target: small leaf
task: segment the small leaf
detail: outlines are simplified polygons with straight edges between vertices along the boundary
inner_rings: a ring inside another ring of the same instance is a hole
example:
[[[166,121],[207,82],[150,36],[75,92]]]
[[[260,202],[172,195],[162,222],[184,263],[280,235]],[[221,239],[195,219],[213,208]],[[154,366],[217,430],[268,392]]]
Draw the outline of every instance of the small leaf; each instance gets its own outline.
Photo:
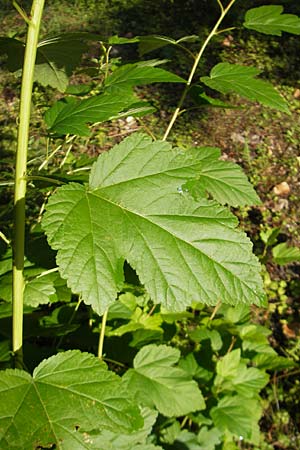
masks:
[[[197,439],[200,446],[197,450],[215,450],[217,445],[221,443],[221,439],[222,433],[216,428],[209,429],[206,427],[201,427],[200,431],[198,435],[198,439]]]
[[[263,370],[283,370],[287,368],[295,367],[297,363],[293,361],[282,356],[277,355],[275,351],[271,353],[259,353],[255,355],[252,359],[252,363],[257,367]]]
[[[129,64],[122,66],[116,70],[107,78],[105,82],[105,86],[106,90],[125,90],[129,90],[127,89],[138,85],[142,85],[160,82],[187,83],[184,79],[174,74],[163,69],[147,65],[144,66],[142,65],[143,61],[138,64]]]
[[[159,346],[149,345],[142,348],[136,356],[134,360],[134,369],[129,370],[124,377],[128,385],[128,389],[133,391],[142,402],[150,407],[154,405],[160,413],[168,417],[174,417],[184,415],[190,412],[204,409],[205,406],[203,397],[195,382],[190,378],[186,372],[178,367],[174,367],[180,358],[180,354],[178,350],[164,345]]]
[[[140,36],[139,39],[139,52],[140,56],[142,56],[150,52],[166,46],[171,44],[172,45],[176,45],[176,41],[172,38],[166,36],[154,35],[149,35],[147,36]]]
[[[57,300],[56,293],[56,289],[54,285],[55,278],[57,278],[57,274],[49,274],[44,276],[35,278],[27,282],[25,286],[24,295],[24,303],[33,307],[37,307],[40,304],[46,304],[50,302]]]
[[[129,431],[139,428],[143,423],[137,407],[133,406],[122,384],[121,379],[112,372],[108,371],[105,365],[92,355],[75,351],[69,351],[57,355],[45,360],[35,369],[32,378],[28,373],[18,370],[8,370],[0,374],[0,391],[2,400],[0,404],[0,449],[51,447],[84,449],[89,447],[78,444],[80,432],[98,429]]]
[[[255,204],[261,204],[260,200],[253,187],[242,170],[239,165],[231,162],[218,160],[222,152],[217,148],[204,147],[198,149],[199,153],[198,157],[202,162],[202,167],[199,174],[196,179],[187,182],[183,187],[187,189],[196,199],[205,196],[207,190],[216,200],[222,204],[227,204],[231,206],[241,206]]]
[[[81,136],[86,136],[91,133],[87,125],[89,123],[93,124],[97,122],[103,122],[108,120],[117,115],[126,108],[129,108],[137,100],[129,93],[121,97],[113,93],[105,93],[100,95],[79,101],[73,98],[69,98],[67,102],[63,101],[56,102],[45,114],[45,120],[50,132],[61,134],[75,134]]]
[[[281,227],[278,227],[274,228],[268,229],[265,231],[262,230],[260,233],[260,237],[265,245],[267,246],[271,246],[275,244],[277,240],[277,238],[281,231]]]
[[[272,252],[274,260],[276,264],[283,265],[288,264],[294,262],[300,262],[300,249],[297,247],[289,247],[286,242],[279,244],[272,248]]]
[[[281,36],[283,32],[287,32],[293,34],[300,35],[300,19],[298,16],[291,14],[283,14],[283,6],[279,5],[270,5],[266,6],[263,6],[251,9],[246,13],[245,17],[245,21],[243,26],[249,29],[255,30],[262,33],[272,35]]]
[[[139,41],[139,37],[128,38],[122,37],[116,35],[109,38],[108,43],[111,45],[118,45],[127,44],[138,43]]]
[[[248,67],[234,64],[224,63],[219,63],[211,69],[210,77],[202,77],[201,80],[207,86],[224,94],[231,93],[236,93],[251,100],[260,102],[262,104],[286,113],[290,113],[286,102],[278,93],[271,84],[265,81],[255,78],[260,72],[259,70],[253,67]]]
[[[163,303],[165,309],[182,311],[194,301],[216,305],[219,299],[226,303],[260,303],[264,297],[257,258],[251,253],[252,245],[244,234],[235,229],[237,221],[230,211],[205,198],[195,202],[190,196],[182,194],[181,186],[187,179],[195,177],[201,168],[200,152],[175,150],[166,142],[152,141],[148,136],[138,133],[130,136],[108,153],[102,154],[93,166],[88,187],[73,183],[58,189],[49,201],[43,223],[50,245],[58,251],[57,260],[62,277],[66,279],[73,292],[81,294],[85,302],[91,305],[101,315],[115,299],[122,288],[124,257],[134,269],[155,303]]]
[[[236,349],[225,355],[222,359],[217,362],[216,370],[218,375],[219,375],[224,378],[230,376],[235,376],[237,373],[238,368],[240,364],[241,353],[240,355],[240,349]]]

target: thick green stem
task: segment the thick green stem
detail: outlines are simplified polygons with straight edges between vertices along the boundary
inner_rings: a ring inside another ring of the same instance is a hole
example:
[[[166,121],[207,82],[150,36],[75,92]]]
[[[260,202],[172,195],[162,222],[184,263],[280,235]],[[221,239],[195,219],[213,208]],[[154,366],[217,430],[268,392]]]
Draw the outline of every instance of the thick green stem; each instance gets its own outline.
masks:
[[[28,31],[26,44],[22,79],[19,121],[17,153],[16,158],[15,188],[14,201],[14,251],[13,274],[13,334],[12,339],[13,343],[12,347],[16,358],[16,366],[22,366],[23,317],[23,301],[24,281],[23,274],[24,262],[25,218],[26,177],[28,141],[31,105],[33,78],[37,47],[39,31],[44,4],[44,0],[33,0],[30,19],[28,26]]]
[[[102,319],[101,327],[100,332],[99,338],[98,353],[98,358],[102,360],[103,356],[103,351],[105,332],[106,324],[108,312],[108,308],[104,313]]]
[[[178,117],[181,111],[182,106],[185,100],[190,87],[194,77],[195,73],[200,61],[203,54],[207,46],[211,40],[217,33],[217,31],[224,18],[236,0],[231,0],[226,8],[221,7],[221,14],[218,20],[208,36],[204,42],[196,57],[187,82],[184,90],[179,101],[176,109],[174,112],[166,131],[162,140],[166,140],[170,133],[172,129],[174,124]],[[218,1],[219,5],[221,3]]]

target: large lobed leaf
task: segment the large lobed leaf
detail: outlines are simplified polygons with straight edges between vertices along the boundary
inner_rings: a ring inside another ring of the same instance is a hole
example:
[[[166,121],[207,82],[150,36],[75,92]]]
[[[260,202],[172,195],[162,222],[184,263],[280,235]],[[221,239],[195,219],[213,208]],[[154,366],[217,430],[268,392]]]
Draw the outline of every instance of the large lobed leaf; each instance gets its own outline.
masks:
[[[239,302],[261,304],[264,297],[257,258],[251,253],[252,245],[245,234],[236,229],[237,221],[230,211],[214,202],[203,198],[196,202],[190,195],[183,193],[181,185],[199,175],[202,166],[200,152],[191,150],[184,152],[173,148],[166,142],[152,141],[148,136],[138,133],[126,139],[109,152],[100,156],[92,168],[88,187],[73,183],[58,189],[49,202],[43,223],[50,245],[58,251],[57,260],[62,277],[67,279],[69,287],[75,292],[81,294],[85,302],[92,305],[96,312],[103,313],[114,300],[122,287],[124,258],[135,269],[154,302],[161,303],[169,310],[183,310],[194,301],[215,304],[220,300],[227,303],[235,304]]]
[[[227,63],[220,63],[213,67],[210,73],[210,76],[201,77],[201,81],[207,86],[224,94],[231,93],[236,93],[242,96],[283,112],[290,113],[286,102],[278,93],[271,84],[265,81],[254,78],[261,72],[254,67],[250,67]]]
[[[105,365],[92,355],[75,351],[69,351],[55,356],[43,361],[35,370],[32,377],[28,373],[18,370],[8,370],[0,374],[0,391],[1,395],[0,412],[0,449],[27,449],[56,446],[55,448],[67,450],[75,448],[79,450],[91,448],[90,443],[85,441],[84,431],[97,430],[116,430],[129,432],[137,429],[142,426],[143,420],[137,407],[130,401],[129,396],[122,384],[121,379],[112,372],[108,371]]]
[[[279,5],[267,5],[251,9],[246,13],[245,18],[244,27],[266,34],[280,36],[282,35],[282,32],[287,32],[293,34],[300,35],[300,17],[292,14],[283,14],[283,6]]]
[[[127,371],[123,378],[126,380],[129,390],[135,393],[140,402],[151,407],[155,406],[160,413],[169,417],[174,417],[188,414],[193,411],[204,409],[205,405],[202,395],[197,385],[185,371],[179,367],[174,367],[180,358],[180,354],[179,350],[163,345],[158,346],[154,345],[149,345],[142,348],[136,356],[134,360],[134,368]]]

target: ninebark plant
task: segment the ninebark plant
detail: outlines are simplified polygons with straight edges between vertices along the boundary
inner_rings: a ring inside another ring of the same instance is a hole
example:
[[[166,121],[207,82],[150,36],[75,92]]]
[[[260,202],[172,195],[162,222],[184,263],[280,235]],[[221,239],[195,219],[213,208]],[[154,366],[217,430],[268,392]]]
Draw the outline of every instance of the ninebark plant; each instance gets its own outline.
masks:
[[[228,207],[259,204],[258,196],[238,165],[220,160],[220,150],[212,147],[202,147],[185,150],[173,147],[167,140],[191,90],[198,89],[198,100],[211,105],[222,104],[203,92],[206,87],[224,94],[233,93],[288,114],[288,105],[271,85],[256,76],[260,74],[256,68],[220,62],[198,80],[195,75],[202,55],[212,39],[221,32],[222,21],[236,0],[225,5],[219,0],[220,17],[195,56],[186,45],[199,39],[195,36],[187,36],[176,41],[165,36],[146,36],[129,39],[115,37],[102,46],[105,68],[101,83],[92,90],[90,86],[68,87],[68,77],[77,65],[89,41],[99,38],[87,33],[71,33],[37,42],[44,1],[34,0],[30,16],[14,3],[28,25],[28,37],[25,45],[17,39],[2,38],[0,44],[14,70],[22,65],[17,56],[24,55],[15,185],[15,232],[13,246],[13,328],[12,347],[16,367],[22,368],[23,303],[33,308],[52,302],[64,302],[62,287],[70,289],[77,304],[66,328],[72,332],[72,320],[82,304],[90,305],[89,314],[102,316],[98,355],[72,350],[61,352],[42,362],[30,376],[25,370],[9,369],[0,373],[0,448],[121,449],[150,450],[179,442],[186,447],[213,450],[242,439],[255,444],[259,442],[258,422],[261,412],[258,394],[267,382],[268,355],[273,352],[267,345],[265,331],[249,323],[248,304],[264,305],[264,295],[258,260],[252,253],[252,245]],[[177,83],[182,95],[163,137],[157,140],[144,133],[134,133],[96,160],[86,182],[62,179],[62,185],[50,196],[42,222],[49,244],[57,253],[57,266],[47,271],[28,262],[29,272],[24,272],[25,211],[27,174],[27,155],[32,87],[33,80],[71,94],[50,107],[44,116],[49,138],[70,142],[77,136],[88,136],[94,124],[128,116],[140,116],[152,112],[153,108],[136,97],[133,87],[156,82]],[[110,48],[116,44],[138,44],[143,54],[169,44],[183,48],[195,59],[187,80],[159,67],[164,61],[150,60],[120,66],[111,71],[109,65]],[[250,30],[275,35],[285,32],[300,34],[299,17],[283,13],[282,6],[263,6],[247,11],[243,25]],[[126,371],[121,362],[113,362],[121,367],[122,378],[107,368],[102,360],[104,338],[141,330],[147,334],[135,334],[131,347],[138,348],[132,367]],[[181,324],[195,348],[204,340],[209,351],[216,352],[217,360],[211,355],[214,373],[200,365],[194,351],[182,358],[176,345],[166,345],[162,336],[168,323],[182,320]],[[234,335],[244,341],[243,351],[259,352],[253,343],[260,335],[263,358],[258,359],[256,368],[248,366]],[[232,344],[225,352],[221,334],[213,323],[215,314],[234,329]],[[129,289],[124,276],[125,259],[137,273],[141,285]],[[210,380],[215,401],[206,404],[200,388]],[[166,422],[168,431],[151,437],[151,429],[159,414],[158,423]],[[216,306],[210,318],[202,313],[203,305]],[[186,324],[189,318],[197,325],[192,333]],[[186,424],[198,432],[182,430]],[[282,361],[271,354],[278,367]],[[61,348],[62,336],[56,347]]]

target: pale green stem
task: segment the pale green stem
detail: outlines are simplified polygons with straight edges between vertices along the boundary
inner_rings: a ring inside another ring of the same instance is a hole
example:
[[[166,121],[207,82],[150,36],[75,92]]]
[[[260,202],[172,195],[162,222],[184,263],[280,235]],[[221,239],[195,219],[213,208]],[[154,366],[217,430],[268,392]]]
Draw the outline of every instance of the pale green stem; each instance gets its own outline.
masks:
[[[103,357],[103,351],[105,332],[106,324],[108,312],[108,308],[104,313],[102,319],[101,327],[100,332],[99,338],[98,353],[98,357],[101,361]]]
[[[14,8],[17,10],[20,15],[29,26],[30,24],[30,20],[25,11],[15,0],[13,0],[12,5],[13,3]]]
[[[0,231],[0,238],[8,245],[10,245],[10,240],[5,236],[3,232]]]
[[[196,57],[187,82],[185,86],[184,90],[178,103],[178,105],[174,112],[166,131],[163,137],[163,141],[167,139],[172,129],[174,124],[178,117],[181,111],[181,108],[185,100],[190,87],[194,77],[195,73],[200,61],[203,54],[206,48],[211,40],[217,33],[218,28],[226,15],[236,0],[231,0],[226,8],[221,8],[221,14],[218,20],[204,42],[199,52]],[[218,1],[220,8],[222,4]]]
[[[26,178],[29,127],[34,69],[37,49],[39,31],[44,4],[44,0],[33,0],[25,50],[21,90],[17,152],[16,161],[14,204],[14,251],[13,274],[13,331],[12,336],[13,346],[13,351],[16,357],[16,366],[22,366],[23,319],[23,302],[24,280],[23,274],[24,262],[25,218]]]

